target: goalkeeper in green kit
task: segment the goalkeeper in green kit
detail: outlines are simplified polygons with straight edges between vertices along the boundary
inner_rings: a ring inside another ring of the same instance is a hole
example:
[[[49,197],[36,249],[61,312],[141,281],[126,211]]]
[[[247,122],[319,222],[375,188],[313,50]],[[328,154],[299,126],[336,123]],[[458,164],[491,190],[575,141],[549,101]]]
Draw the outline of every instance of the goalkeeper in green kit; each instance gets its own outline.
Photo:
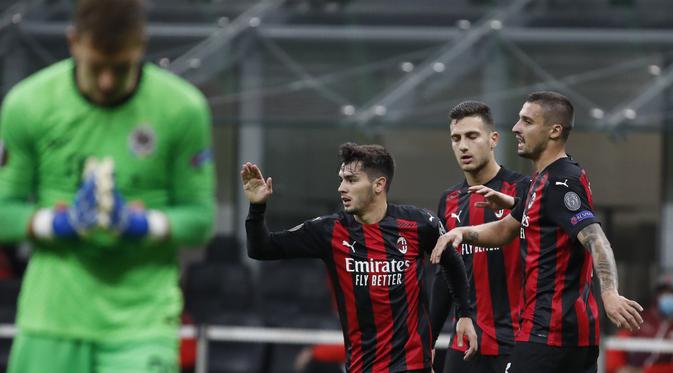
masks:
[[[0,241],[32,240],[35,248],[23,281],[17,312],[18,333],[12,344],[9,366],[10,373],[79,373],[178,372],[178,330],[182,301],[178,283],[177,247],[203,244],[211,235],[214,213],[214,181],[211,154],[210,114],[204,97],[189,83],[151,64],[142,62],[145,45],[145,15],[141,0],[80,0],[76,7],[73,26],[67,33],[72,58],[55,64],[27,78],[9,92],[1,106],[0,125]]]

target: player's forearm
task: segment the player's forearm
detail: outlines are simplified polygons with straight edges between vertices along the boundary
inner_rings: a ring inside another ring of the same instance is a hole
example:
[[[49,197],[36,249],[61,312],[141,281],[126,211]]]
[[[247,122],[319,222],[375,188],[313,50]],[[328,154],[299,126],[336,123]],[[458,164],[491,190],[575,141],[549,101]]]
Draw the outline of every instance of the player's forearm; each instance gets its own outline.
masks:
[[[266,225],[264,215],[266,208],[266,204],[250,204],[249,213],[245,223],[246,231],[248,256],[253,259],[264,260],[280,259],[284,257],[282,251],[274,249],[271,239],[271,235]]]
[[[35,213],[36,207],[32,204],[21,202],[2,200],[0,200],[0,227],[0,242],[17,242],[25,240],[29,237],[29,232],[30,222],[33,215]]]
[[[579,232],[577,237],[584,247],[588,249],[591,253],[595,269],[600,282],[602,292],[618,290],[618,281],[616,265],[613,251],[608,240],[599,224],[594,223],[584,228]]]
[[[486,247],[498,247],[507,244],[513,240],[516,234],[516,229],[511,229],[505,224],[505,220],[501,220],[496,222],[492,222],[475,226],[463,227],[463,243],[471,244]]]
[[[430,319],[432,331],[433,343],[433,347],[437,339],[450,312],[452,304],[452,299],[451,290],[447,288],[447,284],[446,280],[442,274],[437,274],[434,279],[432,286],[432,290],[430,306]]]
[[[446,289],[447,293],[450,290],[456,305],[456,317],[469,317],[471,312],[468,300],[468,283],[466,271],[462,258],[454,249],[450,248],[442,253],[440,264],[444,275],[448,283]]]

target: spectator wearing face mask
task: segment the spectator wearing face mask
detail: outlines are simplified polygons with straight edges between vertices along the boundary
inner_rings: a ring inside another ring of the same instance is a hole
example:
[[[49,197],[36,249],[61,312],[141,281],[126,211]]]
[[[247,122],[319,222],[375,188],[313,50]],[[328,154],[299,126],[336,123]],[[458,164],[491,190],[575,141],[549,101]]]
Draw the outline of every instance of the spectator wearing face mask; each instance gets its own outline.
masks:
[[[660,276],[656,284],[654,301],[643,313],[644,322],[639,330],[632,332],[620,330],[617,336],[646,338],[662,340],[673,340],[673,273],[667,273]],[[611,373],[668,373],[673,372],[673,354],[669,353],[645,352],[631,352],[608,350],[606,358],[606,372]]]

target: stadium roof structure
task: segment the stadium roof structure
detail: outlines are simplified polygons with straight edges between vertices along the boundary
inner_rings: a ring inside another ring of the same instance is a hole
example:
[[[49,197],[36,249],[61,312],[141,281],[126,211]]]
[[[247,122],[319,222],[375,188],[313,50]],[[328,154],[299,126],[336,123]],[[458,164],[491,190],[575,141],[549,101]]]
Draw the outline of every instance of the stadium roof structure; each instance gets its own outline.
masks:
[[[238,125],[253,121],[268,125],[351,126],[366,128],[444,125],[447,109],[463,99],[481,99],[490,104],[504,121],[500,126],[508,125],[526,93],[541,89],[555,89],[568,95],[576,103],[578,128],[616,133],[624,131],[658,130],[673,119],[673,64],[673,3],[663,0],[295,0],[166,0],[150,2],[150,45],[147,58],[191,80],[206,92],[218,122]],[[73,3],[65,0],[34,0],[14,2],[0,1],[0,26],[3,52],[3,92],[32,71],[68,55],[63,36]]]

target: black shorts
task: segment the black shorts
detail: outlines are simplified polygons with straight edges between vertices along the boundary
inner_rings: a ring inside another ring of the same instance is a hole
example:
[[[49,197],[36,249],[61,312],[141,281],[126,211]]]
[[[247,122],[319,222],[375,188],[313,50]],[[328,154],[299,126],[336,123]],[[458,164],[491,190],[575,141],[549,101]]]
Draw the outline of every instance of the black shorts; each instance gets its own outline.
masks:
[[[463,360],[464,354],[463,352],[449,348],[446,355],[443,373],[504,373],[510,358],[510,354],[503,354],[494,356],[477,354],[471,359],[468,361]]]
[[[559,347],[549,346],[540,343],[522,342],[517,342],[511,356],[511,367],[507,373],[528,373],[532,372],[541,373],[597,373],[597,360],[599,352],[598,346],[579,347],[575,346],[569,347]]]

